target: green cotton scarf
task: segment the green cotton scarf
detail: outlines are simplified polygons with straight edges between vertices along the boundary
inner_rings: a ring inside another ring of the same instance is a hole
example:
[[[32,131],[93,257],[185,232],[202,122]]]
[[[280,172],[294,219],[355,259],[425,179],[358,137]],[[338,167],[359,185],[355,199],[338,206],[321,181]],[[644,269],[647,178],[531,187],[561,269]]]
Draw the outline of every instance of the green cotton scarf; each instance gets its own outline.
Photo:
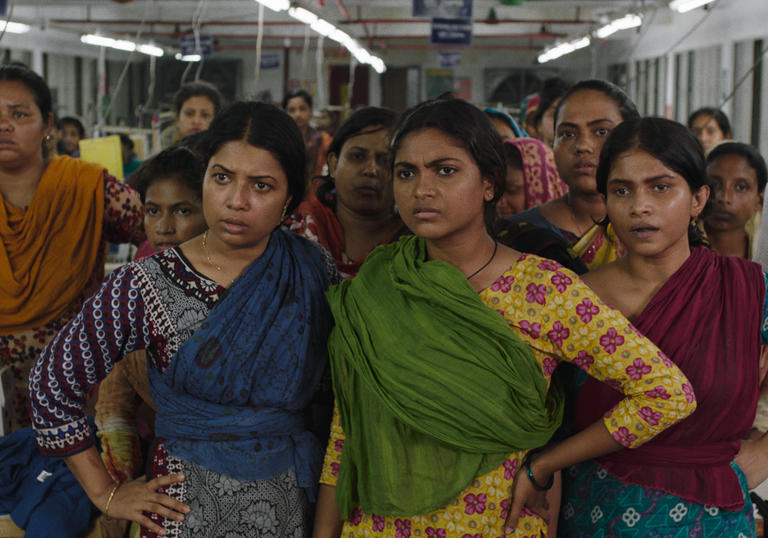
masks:
[[[368,514],[410,516],[427,513],[450,504],[478,476],[499,466],[511,452],[542,446],[548,441],[562,418],[562,398],[549,394],[541,368],[528,346],[510,329],[505,319],[482,301],[461,272],[445,261],[427,261],[424,240],[411,236],[372,251],[355,279],[345,281],[326,293],[336,322],[329,343],[333,381],[342,426],[346,436],[336,491],[337,503],[346,518],[357,504]]]

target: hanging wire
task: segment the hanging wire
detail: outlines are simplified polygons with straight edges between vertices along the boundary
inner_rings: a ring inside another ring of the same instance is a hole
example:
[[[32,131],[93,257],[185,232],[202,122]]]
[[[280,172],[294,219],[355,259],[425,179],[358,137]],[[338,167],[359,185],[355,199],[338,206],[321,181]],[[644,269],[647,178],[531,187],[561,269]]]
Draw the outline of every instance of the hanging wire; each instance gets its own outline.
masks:
[[[200,62],[202,65],[203,59],[200,44],[200,34],[202,21],[207,3],[208,0],[199,0],[192,17],[192,32],[195,39],[195,52],[201,56]],[[188,75],[194,64],[194,62],[189,62],[182,74],[179,86],[184,84]],[[199,76],[202,70],[202,66],[200,65],[196,71],[195,80],[199,80]]]
[[[308,78],[307,75],[307,67],[310,44],[311,29],[310,25],[305,25],[305,30],[303,50],[302,55],[301,70],[302,78],[304,79]]]
[[[106,121],[107,121],[116,97],[121,89],[123,82],[134,57],[136,53],[136,48],[129,55],[127,59],[116,84],[115,88],[110,96],[109,101],[101,117]],[[135,44],[139,42],[141,38],[148,14],[150,3],[145,3],[141,21],[134,39]],[[98,131],[102,125],[97,125],[97,129]]]
[[[258,19],[257,32],[255,65],[254,88],[254,94],[258,94],[258,88],[260,76],[261,65],[262,47],[264,20],[264,5],[259,2],[258,11]]]
[[[757,67],[763,60],[765,56],[768,51],[768,47],[765,47],[762,52],[758,58],[739,80],[735,85],[731,92],[726,96],[720,104],[718,108],[722,108],[726,104],[733,98],[738,90],[741,86],[748,78],[754,71]]]

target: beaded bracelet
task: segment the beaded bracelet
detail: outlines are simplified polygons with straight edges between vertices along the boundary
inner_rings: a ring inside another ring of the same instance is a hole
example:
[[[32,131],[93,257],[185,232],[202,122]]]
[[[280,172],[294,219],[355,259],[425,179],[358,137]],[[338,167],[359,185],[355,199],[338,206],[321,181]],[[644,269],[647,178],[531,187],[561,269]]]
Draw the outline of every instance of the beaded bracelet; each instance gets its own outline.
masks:
[[[111,490],[106,503],[104,512],[108,517],[108,511],[112,500],[115,493],[120,486],[119,482],[113,486],[112,490]]]
[[[549,490],[552,486],[554,481],[554,473],[550,475],[548,481],[543,485],[539,484],[536,480],[530,466],[531,462],[531,458],[533,454],[540,452],[541,450],[537,449],[529,451],[525,458],[524,462],[524,466],[526,473],[534,488],[538,491],[545,491]]]

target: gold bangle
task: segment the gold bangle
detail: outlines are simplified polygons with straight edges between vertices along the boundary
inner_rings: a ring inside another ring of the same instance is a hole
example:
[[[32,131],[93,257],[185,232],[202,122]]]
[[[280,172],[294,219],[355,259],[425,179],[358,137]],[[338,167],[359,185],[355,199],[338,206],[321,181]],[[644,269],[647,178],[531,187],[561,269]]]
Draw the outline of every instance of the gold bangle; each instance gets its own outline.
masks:
[[[119,483],[114,485],[110,493],[106,502],[104,513],[108,516],[108,511],[112,500],[115,493],[120,486],[120,484]]]

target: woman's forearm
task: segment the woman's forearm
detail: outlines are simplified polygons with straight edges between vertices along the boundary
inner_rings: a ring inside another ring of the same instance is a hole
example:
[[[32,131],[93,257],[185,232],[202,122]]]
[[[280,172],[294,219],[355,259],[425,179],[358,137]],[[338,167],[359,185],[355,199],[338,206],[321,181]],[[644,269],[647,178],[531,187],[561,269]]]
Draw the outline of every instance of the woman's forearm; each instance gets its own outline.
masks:
[[[561,442],[546,449],[532,459],[531,464],[531,469],[537,482],[541,484],[545,483],[554,472],[564,469],[571,465],[595,458],[625,448],[615,440],[602,421],[598,420],[587,428]]]
[[[92,446],[87,449],[76,454],[64,458],[67,465],[83,488],[90,499],[99,510],[104,511],[110,493],[116,484],[107,471],[95,446]]]
[[[313,538],[337,538],[341,536],[342,527],[343,523],[340,511],[336,503],[335,494],[335,487],[325,484],[321,484],[320,487],[313,533]]]

